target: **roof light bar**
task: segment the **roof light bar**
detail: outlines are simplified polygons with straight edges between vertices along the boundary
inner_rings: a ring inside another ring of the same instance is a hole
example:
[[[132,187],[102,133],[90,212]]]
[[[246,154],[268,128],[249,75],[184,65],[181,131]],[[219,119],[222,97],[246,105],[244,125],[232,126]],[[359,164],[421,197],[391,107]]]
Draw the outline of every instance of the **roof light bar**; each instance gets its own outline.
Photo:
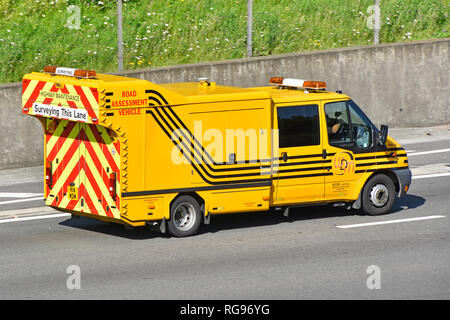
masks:
[[[322,89],[326,89],[326,83],[321,81],[314,81],[298,79],[290,78],[276,77],[272,77],[269,82],[270,84],[274,84],[282,86],[300,88],[311,89],[315,89],[317,90]]]
[[[92,70],[86,70],[70,68],[53,66],[47,66],[44,68],[44,72],[53,74],[58,75],[70,76],[79,78],[83,78],[87,79],[96,77],[96,72]]]

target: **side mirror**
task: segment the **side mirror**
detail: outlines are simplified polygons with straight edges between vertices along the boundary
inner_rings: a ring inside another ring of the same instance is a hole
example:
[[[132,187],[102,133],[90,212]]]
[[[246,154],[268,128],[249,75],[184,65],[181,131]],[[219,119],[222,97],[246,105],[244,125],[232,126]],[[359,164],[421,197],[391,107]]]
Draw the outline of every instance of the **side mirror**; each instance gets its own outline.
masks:
[[[386,144],[388,133],[388,126],[384,125],[381,125],[380,131],[380,137],[379,144],[384,145]]]

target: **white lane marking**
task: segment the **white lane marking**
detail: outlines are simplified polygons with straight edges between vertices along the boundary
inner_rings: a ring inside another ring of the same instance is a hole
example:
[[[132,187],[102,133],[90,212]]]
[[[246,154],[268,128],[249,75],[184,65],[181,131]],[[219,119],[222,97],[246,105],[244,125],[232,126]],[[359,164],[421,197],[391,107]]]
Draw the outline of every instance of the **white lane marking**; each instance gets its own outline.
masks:
[[[39,196],[43,196],[43,193],[18,193],[4,192],[0,192],[0,198],[26,198]]]
[[[64,217],[68,217],[72,215],[68,213],[61,213],[59,214],[54,214],[37,216],[31,217],[13,218],[0,220],[0,224],[3,223],[17,222],[24,221],[36,220],[43,219],[55,218]]]
[[[408,157],[410,156],[423,155],[437,153],[450,152],[450,148],[446,148],[448,149],[442,149],[434,150],[419,152],[412,153],[408,153]]]
[[[0,205],[10,204],[12,203],[16,203],[32,201],[42,200],[45,198],[41,197],[37,197],[35,198],[29,198],[17,200],[12,200],[0,202]]]
[[[431,178],[447,176],[450,176],[450,172],[445,172],[447,173],[438,173],[434,174],[422,175],[412,176],[412,179],[416,179]]]
[[[5,218],[19,217],[41,215],[53,213],[58,213],[60,212],[56,210],[49,206],[38,206],[40,207],[35,207],[20,209],[4,210],[0,210],[0,219]]]
[[[348,228],[355,228],[359,227],[370,226],[388,224],[398,223],[416,221],[427,220],[432,219],[443,218],[446,216],[438,215],[433,215],[435,216],[430,216],[414,218],[403,219],[393,220],[384,221],[368,223],[364,223],[358,224],[348,225],[337,226],[335,227],[345,229]]]

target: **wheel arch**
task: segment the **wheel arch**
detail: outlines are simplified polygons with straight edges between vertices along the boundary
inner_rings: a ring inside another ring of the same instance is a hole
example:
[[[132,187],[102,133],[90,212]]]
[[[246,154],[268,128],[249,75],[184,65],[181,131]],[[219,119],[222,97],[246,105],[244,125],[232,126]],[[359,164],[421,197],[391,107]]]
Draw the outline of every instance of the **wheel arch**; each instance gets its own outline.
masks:
[[[356,209],[360,209],[361,207],[362,197],[363,191],[365,187],[370,180],[377,175],[382,174],[383,174],[389,177],[393,182],[395,187],[395,191],[398,193],[400,190],[400,184],[399,180],[397,176],[392,170],[388,169],[377,169],[368,176],[363,182],[357,190],[359,190],[359,192],[357,200],[353,203],[352,208]]]
[[[391,179],[394,183],[395,189],[397,193],[400,191],[400,183],[397,176],[392,170],[388,169],[380,169],[376,171],[369,177],[369,178],[364,185],[374,176],[378,174],[383,174],[391,178]]]
[[[182,196],[190,196],[195,199],[198,203],[202,211],[203,216],[205,214],[204,210],[205,206],[205,201],[198,193],[194,192],[182,192],[180,193],[179,193],[170,201],[169,206],[169,220],[170,218],[170,211],[172,207],[172,205],[176,200]]]

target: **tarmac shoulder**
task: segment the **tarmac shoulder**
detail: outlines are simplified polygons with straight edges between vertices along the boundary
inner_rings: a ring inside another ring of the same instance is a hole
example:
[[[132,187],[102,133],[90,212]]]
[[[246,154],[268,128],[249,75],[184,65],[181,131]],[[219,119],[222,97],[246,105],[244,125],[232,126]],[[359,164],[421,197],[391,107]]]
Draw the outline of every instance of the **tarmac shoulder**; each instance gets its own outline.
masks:
[[[399,144],[408,144],[423,143],[439,141],[446,140],[450,141],[450,124],[446,124],[448,125],[443,125],[430,127],[412,128],[389,128],[389,135],[396,140]]]

